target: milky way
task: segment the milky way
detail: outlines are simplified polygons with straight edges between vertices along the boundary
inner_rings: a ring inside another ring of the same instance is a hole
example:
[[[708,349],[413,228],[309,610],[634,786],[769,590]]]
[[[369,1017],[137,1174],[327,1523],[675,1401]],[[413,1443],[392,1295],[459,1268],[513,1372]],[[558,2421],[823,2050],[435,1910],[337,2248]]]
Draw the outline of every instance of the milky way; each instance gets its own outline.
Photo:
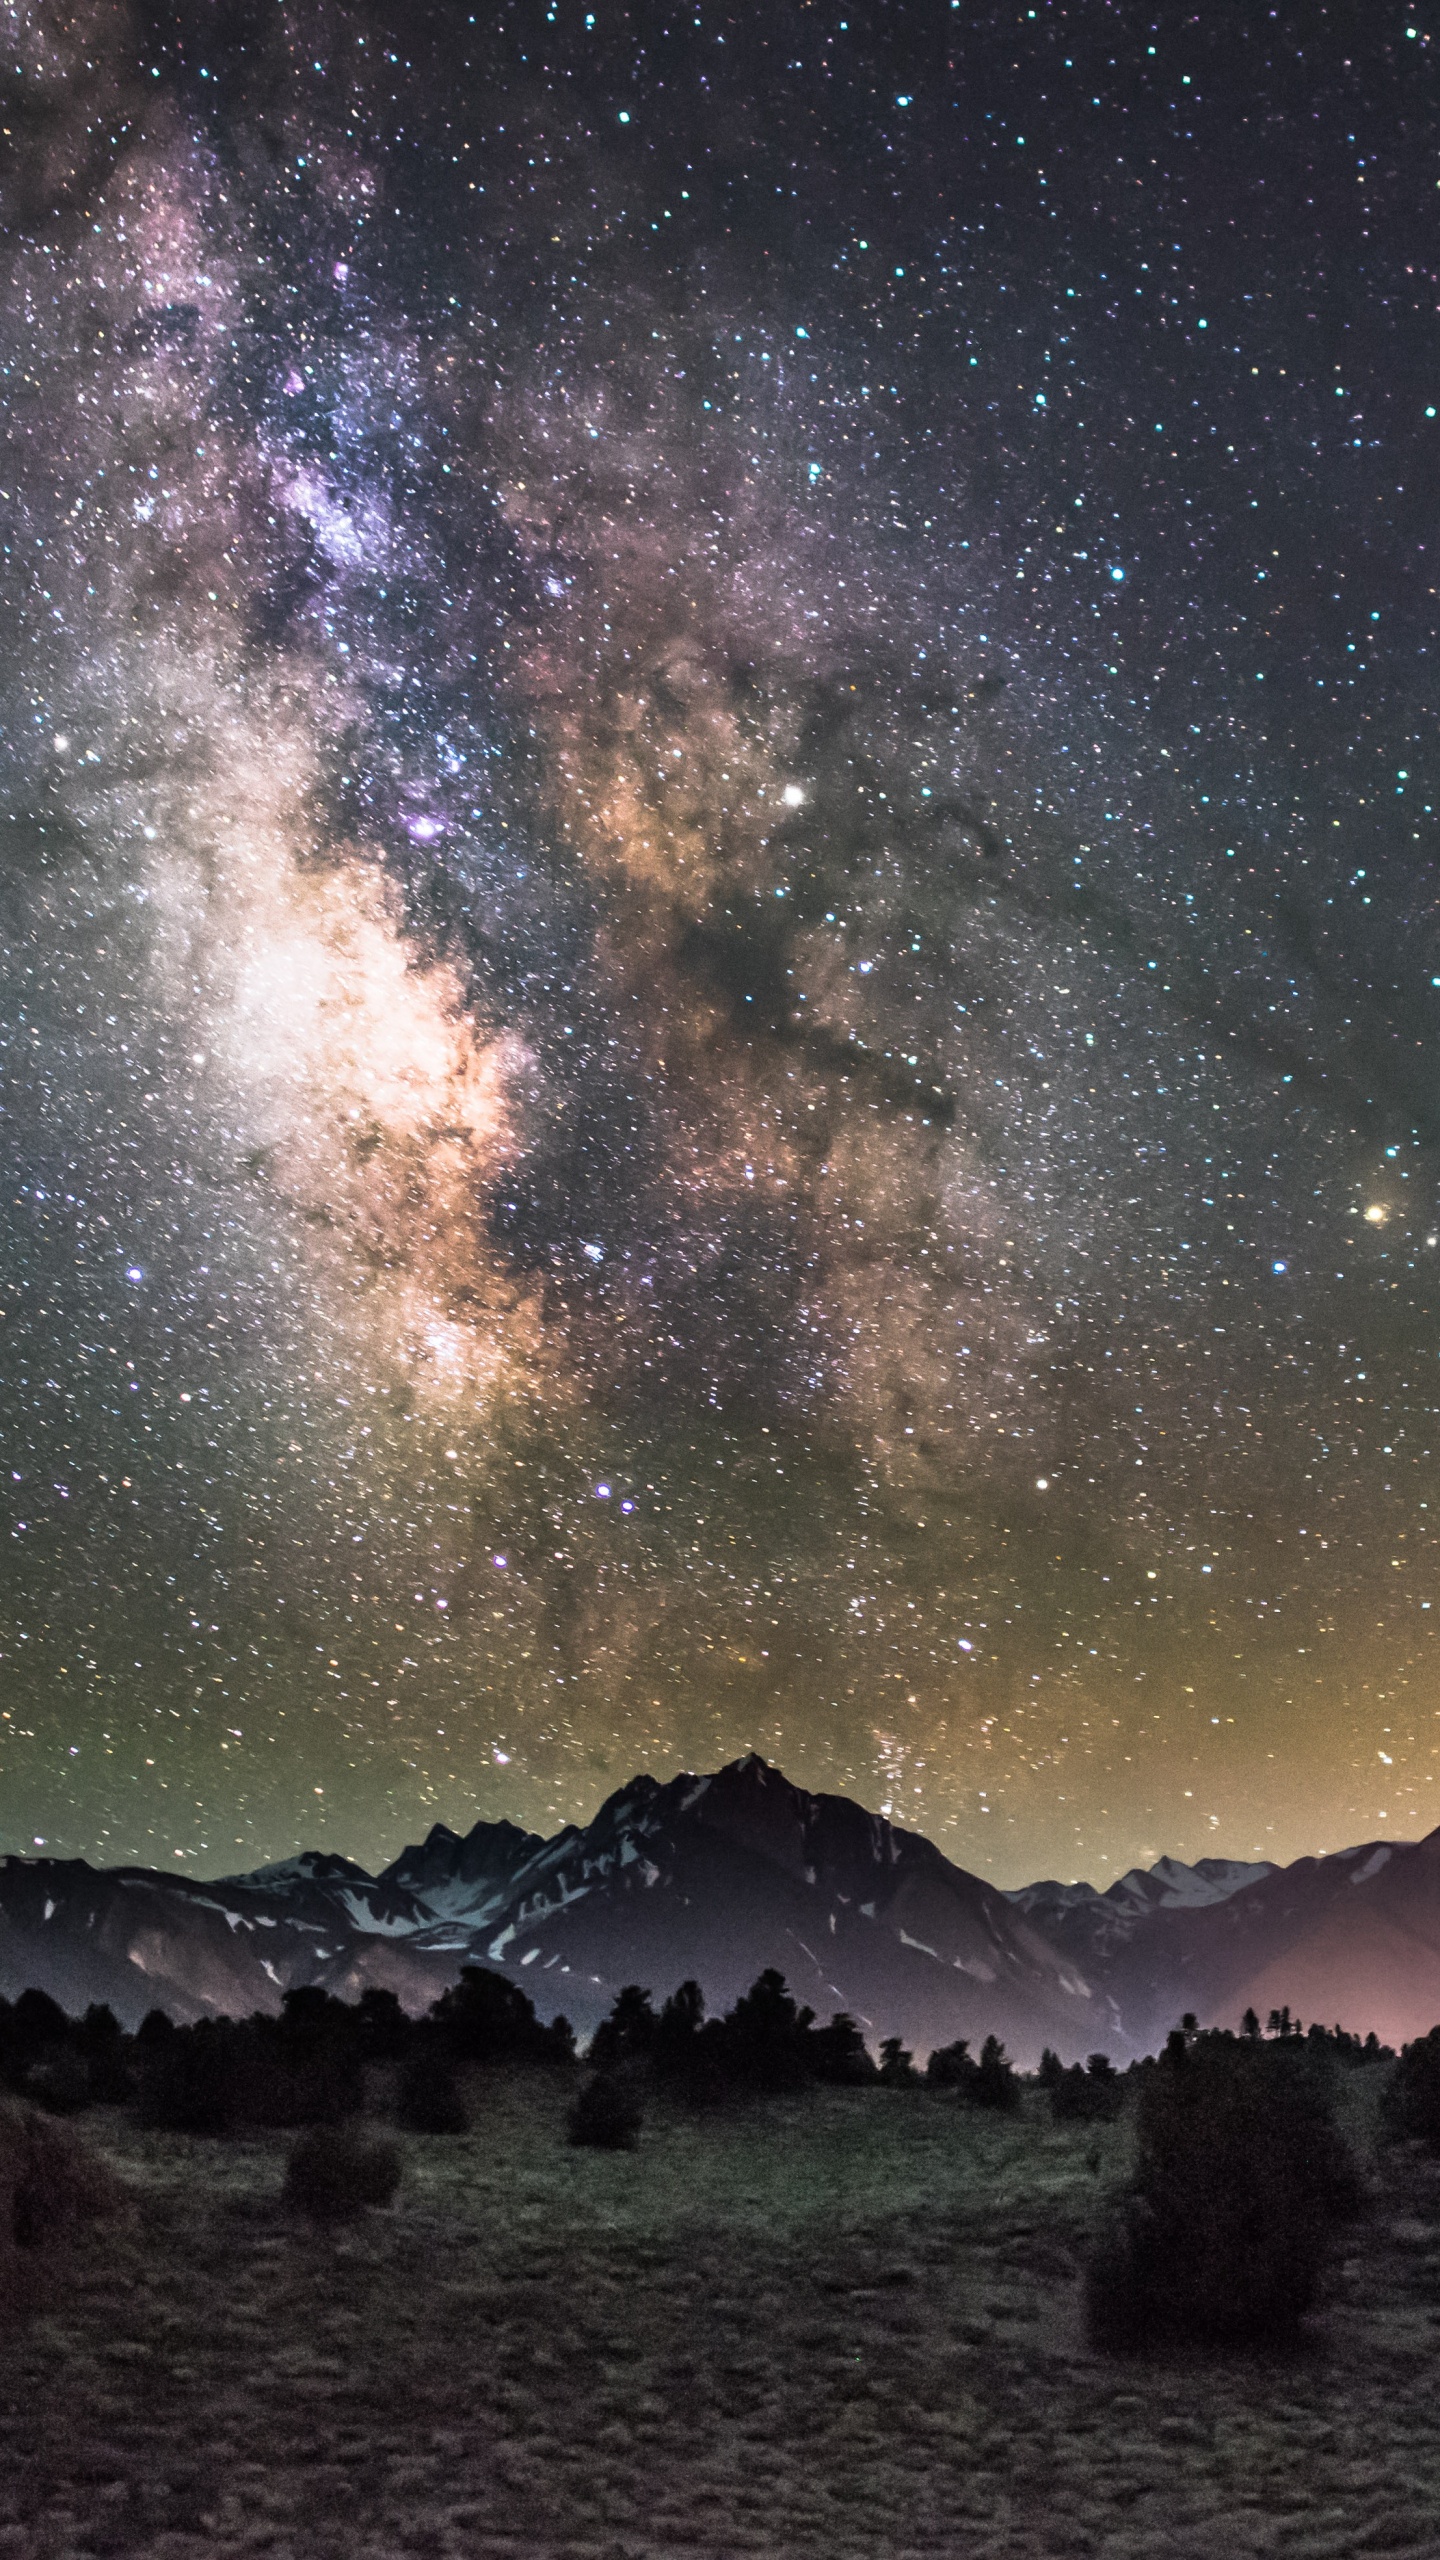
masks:
[[[1420,20],[1302,7],[1150,22],[1137,8],[645,10],[276,8],[8,8],[4,13],[3,1253],[0,1847],[226,1868],[306,1842],[387,1855],[432,1819],[584,1817],[615,1782],[761,1750],[802,1781],[859,1794],[1004,1882],[1208,1851],[1283,1856],[1439,1820],[1432,1552],[1439,953],[1433,862],[1436,406],[1432,43]]]

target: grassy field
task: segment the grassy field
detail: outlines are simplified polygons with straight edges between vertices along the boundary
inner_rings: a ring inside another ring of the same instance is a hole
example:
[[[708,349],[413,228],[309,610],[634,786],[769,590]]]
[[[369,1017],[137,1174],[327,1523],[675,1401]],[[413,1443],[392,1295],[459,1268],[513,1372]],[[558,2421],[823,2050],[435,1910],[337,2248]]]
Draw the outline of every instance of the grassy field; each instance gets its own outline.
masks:
[[[707,2119],[653,2116],[634,2154],[572,2151],[563,2140],[564,2082],[542,2075],[481,2085],[468,2138],[408,2142],[400,2201],[338,2236],[311,2231],[280,2205],[284,2137],[224,2145],[142,2132],[118,2113],[88,2116],[83,2127],[138,2195],[133,2224],[85,2239],[38,2317],[0,2342],[0,2555],[32,2560],[137,2552],[170,2560],[391,2560],[401,2554],[652,2560],[659,2554],[1110,2556],[1110,2560],[1440,2552],[1440,2171],[1405,2154],[1382,2160],[1376,2201],[1300,2354],[1113,2361],[1086,2346],[1077,2275],[1106,2184],[1123,2167],[1126,2133],[977,2116],[919,2092],[822,2091]]]

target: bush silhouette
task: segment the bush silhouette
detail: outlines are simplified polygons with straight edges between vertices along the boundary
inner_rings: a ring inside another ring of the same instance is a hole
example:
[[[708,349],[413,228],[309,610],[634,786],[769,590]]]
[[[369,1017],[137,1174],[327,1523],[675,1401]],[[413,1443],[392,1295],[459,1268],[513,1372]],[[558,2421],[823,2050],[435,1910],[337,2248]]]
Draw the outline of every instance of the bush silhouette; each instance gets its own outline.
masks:
[[[368,2208],[389,2205],[398,2189],[401,2173],[400,2153],[392,2142],[366,2138],[349,2125],[312,2127],[301,2134],[290,2151],[284,2189],[285,2200],[319,2223],[352,2220]]]
[[[1440,2151],[1440,2026],[1405,2046],[1385,2088],[1382,2103],[1382,2120],[1392,2136],[1422,2140],[1433,2150]]]
[[[905,2047],[900,2036],[890,2036],[881,2041],[878,2076],[881,2083],[888,2087],[917,2086],[921,2077],[914,2067],[913,2056]]]
[[[1087,2308],[1092,2332],[1102,2344],[1133,2347],[1160,2333],[1195,2341],[1257,2339],[1291,2332],[1313,2303],[1335,2223],[1361,2201],[1353,2164],[1334,2124],[1328,2069],[1294,2036],[1267,2043],[1215,2033],[1188,2036],[1176,2031],[1159,2062],[1143,2066],[1140,2076],[1134,2188],[1087,2271]]]
[[[125,2191],[108,2169],[65,2128],[31,2109],[0,2108],[0,2304],[18,2311],[34,2305],[56,2253],[80,2226],[119,2215],[126,2203]]]
[[[568,2115],[568,2137],[572,2146],[612,2149],[633,2148],[644,2120],[641,2108],[632,2086],[617,2074],[601,2071],[591,2078],[582,2088]]]
[[[68,2045],[48,2051],[28,2074],[24,2086],[25,2094],[52,2115],[71,2115],[79,2112],[91,2103],[91,2082],[89,2070],[83,2056]]]
[[[403,2128],[419,2134],[437,2136],[462,2135],[469,2130],[469,2116],[453,2069],[443,2053],[432,2048],[418,2052],[401,2073],[397,2099],[397,2117]]]

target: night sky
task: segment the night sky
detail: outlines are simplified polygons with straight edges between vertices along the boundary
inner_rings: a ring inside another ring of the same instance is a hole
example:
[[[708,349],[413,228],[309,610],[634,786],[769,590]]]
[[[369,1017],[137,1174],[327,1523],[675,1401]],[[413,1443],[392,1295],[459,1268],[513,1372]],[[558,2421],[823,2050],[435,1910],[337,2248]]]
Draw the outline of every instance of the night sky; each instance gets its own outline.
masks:
[[[1440,371],[1434,13],[1395,6],[816,5],[632,6],[20,6],[4,22],[0,1250],[0,1847],[220,1872],[313,1843],[378,1861],[436,1821],[582,1819],[634,1772],[710,1768],[753,1745],[802,1783],[855,1794],[1002,1883],[1213,1853],[1286,1857],[1440,1822],[1435,1570],[1440,989],[1434,814]]]

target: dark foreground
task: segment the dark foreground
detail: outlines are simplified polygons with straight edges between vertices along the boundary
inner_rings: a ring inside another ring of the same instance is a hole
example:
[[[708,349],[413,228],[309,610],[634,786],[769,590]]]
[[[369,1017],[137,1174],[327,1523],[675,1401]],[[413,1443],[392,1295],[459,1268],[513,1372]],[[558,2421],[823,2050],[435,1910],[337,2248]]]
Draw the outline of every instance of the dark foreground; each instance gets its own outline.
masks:
[[[1298,2353],[1108,2359],[1085,2342],[1077,2279],[1100,2198],[1125,2156],[1127,2129],[1053,2126],[1030,2093],[1021,2119],[988,2117],[918,2090],[822,2090],[707,2117],[653,2116],[635,2152],[575,2151],[562,2137],[568,2088],[544,2070],[476,2084],[473,2132],[456,2140],[407,2138],[399,2202],[338,2234],[314,2231],[279,2203],[286,2136],[230,2143],[139,2131],[117,2112],[90,2113],[83,2128],[139,2195],[132,2225],[85,2236],[36,2317],[0,2341],[0,2553],[27,2560],[142,2552],[159,2560],[393,2560],[400,2554],[654,2560],[659,2554],[982,2555],[989,2560],[1094,2552],[1122,2560],[1440,2552],[1440,2168],[1408,2149],[1376,2152],[1363,2120],[1353,2128],[1378,2189]]]

